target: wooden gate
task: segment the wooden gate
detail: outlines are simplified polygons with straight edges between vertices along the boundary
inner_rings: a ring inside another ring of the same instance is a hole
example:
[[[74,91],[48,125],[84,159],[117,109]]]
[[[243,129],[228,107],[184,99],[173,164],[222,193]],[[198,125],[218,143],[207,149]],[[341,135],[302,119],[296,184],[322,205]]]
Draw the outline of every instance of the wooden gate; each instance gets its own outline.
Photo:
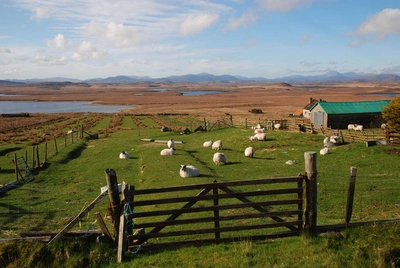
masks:
[[[127,250],[133,251],[166,248],[173,246],[182,246],[229,242],[244,240],[256,240],[300,235],[303,224],[303,181],[306,177],[301,175],[293,177],[273,178],[252,180],[225,182],[216,182],[204,184],[137,190],[130,184],[130,190],[123,191],[123,199],[124,211],[120,222],[119,249],[121,253]],[[163,198],[158,197],[162,192]],[[136,232],[132,236],[132,229]]]

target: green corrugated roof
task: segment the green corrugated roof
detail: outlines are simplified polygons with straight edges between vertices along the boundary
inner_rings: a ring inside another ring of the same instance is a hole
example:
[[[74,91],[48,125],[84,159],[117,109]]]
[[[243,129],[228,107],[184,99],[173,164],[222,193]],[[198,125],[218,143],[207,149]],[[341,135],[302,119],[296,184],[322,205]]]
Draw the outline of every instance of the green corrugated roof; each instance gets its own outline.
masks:
[[[320,106],[326,114],[345,114],[368,113],[376,113],[383,112],[383,108],[389,104],[391,100],[381,100],[377,101],[373,101],[351,102],[319,102],[314,105],[310,110],[312,110],[316,105],[320,105]]]

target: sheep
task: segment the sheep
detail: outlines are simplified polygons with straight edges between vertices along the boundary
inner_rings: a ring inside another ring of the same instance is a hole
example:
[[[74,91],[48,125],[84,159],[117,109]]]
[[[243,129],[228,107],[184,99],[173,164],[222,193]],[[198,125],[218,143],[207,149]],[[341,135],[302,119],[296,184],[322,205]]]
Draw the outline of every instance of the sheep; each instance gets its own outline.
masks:
[[[172,131],[171,128],[170,128],[166,126],[162,126],[161,128],[161,132],[168,132]]]
[[[256,136],[253,136],[249,137],[250,140],[254,142],[257,142],[258,140],[258,138]]]
[[[213,142],[212,147],[213,150],[218,150],[222,149],[222,145],[223,145],[221,140],[216,140],[218,141]]]
[[[71,133],[75,132],[71,129],[67,131],[67,135],[69,134],[73,134]]]
[[[171,147],[173,148],[169,148],[161,150],[160,155],[166,156],[169,155],[174,155],[175,148]]]
[[[254,156],[254,148],[252,147],[247,147],[244,152],[245,156],[251,158],[255,157]]]
[[[349,124],[348,127],[348,131],[352,130],[356,131],[358,130],[362,131],[364,130],[363,125],[353,124]]]
[[[203,147],[208,147],[212,146],[213,142],[214,141],[211,140],[207,141],[203,143]]]
[[[195,177],[200,176],[200,172],[195,166],[189,165],[181,165],[180,171],[180,175],[182,178]]]
[[[175,140],[171,139],[167,141],[167,147],[170,148],[174,147],[174,141]]]
[[[249,138],[251,139],[249,140],[256,141],[265,141],[266,139],[266,134],[264,133],[258,133],[253,136]]]
[[[279,123],[277,123],[273,125],[273,128],[277,130],[279,130],[281,128],[281,124]]]
[[[340,143],[340,137],[336,135],[332,135],[334,136],[330,136],[330,142],[335,144]]]
[[[388,126],[386,123],[382,123],[381,125],[381,129],[384,130],[389,127]]]
[[[326,147],[320,150],[320,155],[323,155],[330,154],[330,151],[328,147]]]
[[[298,123],[299,131],[304,132],[308,131],[307,130],[306,126],[299,124]]]
[[[214,154],[213,158],[213,162],[217,165],[226,164],[227,160],[225,154],[217,152],[217,153]]]
[[[130,158],[130,154],[125,151],[122,151],[119,156],[120,159],[129,159]]]

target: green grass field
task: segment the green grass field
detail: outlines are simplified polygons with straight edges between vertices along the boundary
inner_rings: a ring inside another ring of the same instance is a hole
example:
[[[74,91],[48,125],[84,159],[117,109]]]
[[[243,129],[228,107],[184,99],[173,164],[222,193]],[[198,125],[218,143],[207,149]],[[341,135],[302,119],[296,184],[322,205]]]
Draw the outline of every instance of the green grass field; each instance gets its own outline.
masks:
[[[145,115],[136,117],[147,127],[138,128],[127,115],[122,120],[118,130],[103,135],[97,140],[80,139],[62,148],[48,159],[47,163],[35,173],[35,180],[2,194],[0,198],[0,238],[18,237],[20,232],[33,231],[59,231],[75,216],[100,194],[100,188],[106,184],[105,170],[110,168],[116,171],[119,183],[124,181],[140,189],[203,183],[277,177],[294,176],[305,171],[304,153],[308,151],[317,152],[318,188],[318,225],[344,223],[350,167],[357,167],[357,177],[352,222],[395,219],[400,219],[399,199],[400,175],[399,154],[390,154],[390,147],[380,145],[368,147],[363,143],[349,143],[331,148],[331,154],[321,156],[318,151],[323,148],[323,135],[288,132],[283,130],[267,131],[267,142],[250,142],[249,137],[253,134],[251,129],[238,126],[205,132],[192,133],[186,135],[173,132],[161,132],[158,124]],[[384,267],[400,258],[399,226],[394,225],[389,227],[367,227],[345,230],[342,237],[320,237],[316,238],[298,237],[261,242],[246,242],[229,245],[218,245],[198,248],[192,247],[129,256],[126,267],[282,267]],[[20,254],[26,254],[36,262],[41,254],[52,258],[52,266],[59,264],[53,255],[58,247],[66,247],[70,252],[59,253],[59,258],[66,263],[65,267],[112,266],[116,253],[113,249],[87,244],[81,241],[59,242],[49,248],[35,244],[36,253],[27,251]],[[14,180],[12,161],[14,153],[25,155],[26,150],[31,154],[31,147],[28,141],[24,143],[0,145],[0,183]],[[223,149],[228,161],[227,165],[217,166],[212,162],[213,150],[202,146],[205,140],[223,140]],[[94,212],[107,213],[108,201],[104,199],[81,223],[75,226],[73,230],[87,230],[94,221]],[[173,140],[183,142],[175,144],[175,156],[161,156],[160,152],[167,144],[144,141],[140,139]],[[202,176],[195,178],[180,178],[179,169],[181,164],[194,165],[200,169]],[[13,262],[4,260],[6,255],[22,246],[11,244],[0,244],[0,266]],[[94,133],[110,125],[111,117],[105,117],[88,131]],[[244,157],[244,149],[249,146],[255,147],[255,157],[251,159]],[[132,158],[125,160],[118,159],[119,152],[128,151]],[[294,160],[296,164],[286,165],[287,160]],[[82,246],[90,248],[85,251],[77,250]],[[36,267],[49,267],[44,263]],[[380,237],[380,243],[373,237]]]

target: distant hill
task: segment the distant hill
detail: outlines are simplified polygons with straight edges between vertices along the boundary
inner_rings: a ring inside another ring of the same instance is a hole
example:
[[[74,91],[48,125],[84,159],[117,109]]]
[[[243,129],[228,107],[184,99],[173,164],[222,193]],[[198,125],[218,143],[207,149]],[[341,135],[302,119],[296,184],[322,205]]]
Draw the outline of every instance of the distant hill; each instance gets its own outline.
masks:
[[[189,74],[178,76],[170,76],[162,78],[153,78],[146,76],[118,76],[103,78],[99,78],[84,80],[56,77],[52,78],[40,79],[10,80],[0,80],[0,85],[7,83],[26,83],[61,82],[83,83],[96,84],[94,83],[115,84],[151,83],[236,83],[241,82],[245,83],[258,82],[301,83],[336,82],[356,81],[361,82],[400,82],[400,76],[395,74],[378,74],[356,73],[352,72],[344,73],[340,73],[335,71],[331,71],[324,74],[311,76],[307,76],[295,75],[272,79],[270,79],[259,77],[250,78],[241,76],[223,75],[215,75],[206,73],[194,74]]]

